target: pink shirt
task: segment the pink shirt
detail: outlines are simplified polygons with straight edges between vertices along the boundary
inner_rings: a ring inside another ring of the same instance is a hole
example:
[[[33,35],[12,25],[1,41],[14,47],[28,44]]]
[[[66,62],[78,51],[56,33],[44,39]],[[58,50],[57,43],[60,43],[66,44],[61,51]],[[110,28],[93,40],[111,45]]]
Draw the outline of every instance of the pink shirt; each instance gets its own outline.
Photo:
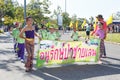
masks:
[[[100,39],[104,39],[105,37],[105,31],[102,29],[98,29],[95,34],[97,37],[98,35]]]
[[[105,21],[103,20],[99,21],[103,23],[103,29],[106,33],[107,31],[107,25]],[[95,32],[99,29],[97,25],[96,27],[92,33],[92,34],[97,33]]]

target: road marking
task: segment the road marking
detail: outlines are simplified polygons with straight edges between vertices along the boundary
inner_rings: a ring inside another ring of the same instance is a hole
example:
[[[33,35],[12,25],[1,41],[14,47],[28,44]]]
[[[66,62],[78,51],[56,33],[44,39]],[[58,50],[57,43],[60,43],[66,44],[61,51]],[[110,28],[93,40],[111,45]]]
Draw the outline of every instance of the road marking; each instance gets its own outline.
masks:
[[[63,80],[59,78],[48,73],[42,73],[48,76],[52,77],[59,80]]]

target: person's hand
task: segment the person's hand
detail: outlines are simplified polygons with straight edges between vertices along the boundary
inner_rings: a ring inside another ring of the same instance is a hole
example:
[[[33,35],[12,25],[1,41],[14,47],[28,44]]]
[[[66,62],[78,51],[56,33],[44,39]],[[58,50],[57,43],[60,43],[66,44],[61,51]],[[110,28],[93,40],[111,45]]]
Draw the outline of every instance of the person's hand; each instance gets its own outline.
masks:
[[[93,38],[95,39],[99,39],[99,36],[95,36],[95,34]]]
[[[91,33],[91,36],[93,36],[93,33]]]
[[[42,38],[40,37],[38,37],[41,42]]]

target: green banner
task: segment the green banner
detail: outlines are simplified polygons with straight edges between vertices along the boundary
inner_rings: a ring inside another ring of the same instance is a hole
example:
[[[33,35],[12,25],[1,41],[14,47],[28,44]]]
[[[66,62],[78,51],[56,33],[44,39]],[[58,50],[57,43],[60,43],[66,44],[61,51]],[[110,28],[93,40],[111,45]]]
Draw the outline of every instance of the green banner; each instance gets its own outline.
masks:
[[[80,41],[70,41],[72,42],[68,41],[69,42],[63,41],[58,41],[42,40],[39,44],[39,48],[37,56],[37,67],[48,66],[48,65],[61,64],[65,64],[77,62],[94,62],[98,61],[99,52],[99,48],[100,42],[98,39],[93,39],[89,40],[87,43]]]

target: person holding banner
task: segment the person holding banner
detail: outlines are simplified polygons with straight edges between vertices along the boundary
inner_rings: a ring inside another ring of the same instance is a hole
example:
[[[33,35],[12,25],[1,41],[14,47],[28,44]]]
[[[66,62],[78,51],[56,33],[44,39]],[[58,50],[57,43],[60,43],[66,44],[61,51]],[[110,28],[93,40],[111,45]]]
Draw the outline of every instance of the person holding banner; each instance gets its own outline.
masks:
[[[33,26],[32,27],[33,21],[32,17],[27,17],[26,20],[26,26],[21,30],[23,31],[21,31],[19,36],[24,39],[25,39],[25,45],[27,53],[27,61],[25,63],[26,70],[24,71],[28,72],[32,70],[33,65],[33,61],[34,49],[34,39],[36,35],[41,41],[41,37],[35,32],[35,30]],[[23,34],[23,33],[25,33],[25,38]],[[35,36],[34,37],[34,35],[35,35]]]
[[[57,40],[57,38],[54,27],[52,24],[49,28],[49,32],[47,34],[47,39],[50,40]]]
[[[103,23],[103,29],[105,32],[105,38],[103,39],[106,39],[107,33],[107,25],[105,21],[104,20],[103,16],[101,14],[96,17],[98,21],[99,21]],[[91,35],[94,35],[98,29],[99,29],[97,25],[96,26],[94,29],[94,30]],[[104,54],[101,56],[104,58],[106,58],[106,49],[104,49]],[[105,44],[103,47],[105,48]]]
[[[47,38],[47,30],[45,29],[45,25],[41,25],[41,28],[38,32],[40,36],[41,34],[41,38],[44,40],[48,39]]]
[[[78,41],[80,36],[79,37],[79,33],[77,32],[75,27],[73,28],[74,32],[73,30],[71,37],[73,40],[74,41]]]
[[[104,53],[105,47],[104,49],[104,44],[105,32],[103,28],[103,23],[102,22],[98,22],[98,29],[95,34],[97,37],[98,35],[98,37],[100,40],[100,51],[99,62],[101,65],[102,61],[101,60],[102,56]]]
[[[60,34],[58,30],[58,27],[55,27],[55,33],[58,41],[59,40],[60,40],[61,35]]]

